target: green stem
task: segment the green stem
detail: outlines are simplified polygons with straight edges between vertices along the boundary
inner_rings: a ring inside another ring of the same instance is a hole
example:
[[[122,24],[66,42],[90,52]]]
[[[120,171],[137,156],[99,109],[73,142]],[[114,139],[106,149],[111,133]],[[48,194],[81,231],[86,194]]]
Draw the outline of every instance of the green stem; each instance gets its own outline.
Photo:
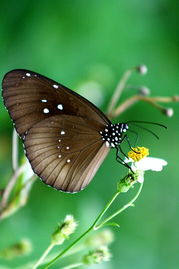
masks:
[[[77,264],[72,264],[64,267],[61,269],[68,269],[75,268],[79,267],[83,265],[83,263],[75,263]]]
[[[101,222],[99,225],[97,225],[94,227],[95,229],[96,230],[100,228],[113,218],[129,207],[133,205],[134,201],[135,202],[139,195],[142,189],[143,185],[143,183],[141,183],[139,188],[136,194],[133,199],[132,199],[125,205],[114,213]]]
[[[96,219],[92,226],[94,227],[94,231],[95,230],[95,226],[97,223],[98,222],[99,222],[102,217],[114,201],[120,193],[121,192],[116,192],[113,196],[111,200],[109,201],[101,212]]]
[[[48,247],[44,252],[42,255],[32,268],[33,269],[39,268],[38,267],[44,260],[49,253],[55,245],[54,243],[51,243]]]
[[[84,251],[85,245],[84,244],[80,244],[80,245],[77,246],[79,247],[76,247],[69,251],[68,253],[64,254],[64,256],[65,258],[73,255],[82,251],[83,249]]]

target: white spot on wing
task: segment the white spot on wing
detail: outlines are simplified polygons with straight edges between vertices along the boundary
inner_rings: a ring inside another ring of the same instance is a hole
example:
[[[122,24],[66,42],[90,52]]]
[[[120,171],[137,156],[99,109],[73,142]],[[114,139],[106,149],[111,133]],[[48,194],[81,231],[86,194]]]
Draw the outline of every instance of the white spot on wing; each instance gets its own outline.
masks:
[[[44,108],[43,111],[45,114],[49,113],[49,109],[48,108]]]
[[[32,75],[30,73],[26,73],[26,76],[30,77]]]
[[[106,142],[106,147],[109,147],[110,145],[110,144],[107,140]]]
[[[70,159],[67,159],[67,163],[70,163]]]
[[[48,101],[46,99],[42,99],[41,102],[45,102],[44,103]]]
[[[58,154],[58,158],[61,158],[63,156],[59,155]]]
[[[56,89],[58,89],[59,86],[55,84],[52,86]]]
[[[69,146],[67,146],[66,149],[69,150]]]
[[[64,135],[65,133],[66,132],[62,130],[61,133],[61,135]]]
[[[59,110],[63,110],[63,105],[62,104],[58,104],[57,107]]]

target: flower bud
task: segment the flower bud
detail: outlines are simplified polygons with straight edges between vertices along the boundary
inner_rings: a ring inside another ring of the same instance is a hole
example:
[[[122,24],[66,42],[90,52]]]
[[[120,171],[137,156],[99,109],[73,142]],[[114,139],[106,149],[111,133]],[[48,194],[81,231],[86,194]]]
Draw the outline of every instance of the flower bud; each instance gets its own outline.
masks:
[[[114,240],[114,235],[111,230],[107,229],[104,230],[100,232],[98,232],[98,233],[88,237],[85,241],[84,244],[90,247],[96,248],[101,246],[102,245],[107,245],[111,244]]]
[[[127,176],[124,177],[121,181],[117,183],[117,191],[120,192],[126,192],[132,187],[135,182],[136,184],[136,180],[134,178],[134,174],[130,173],[132,172],[130,171]]]
[[[136,67],[137,71],[142,75],[145,75],[148,71],[148,69],[146,65],[140,65]]]
[[[166,116],[171,117],[173,116],[174,112],[175,111],[171,108],[167,108],[163,110],[163,112]]]
[[[82,260],[83,264],[87,265],[98,264],[104,261],[109,261],[111,256],[111,255],[108,248],[105,246],[103,246],[93,251],[91,251],[86,255],[84,256]]]
[[[144,86],[141,86],[139,89],[139,94],[143,96],[147,96],[150,95],[150,89]]]
[[[75,230],[77,226],[77,224],[72,215],[67,215],[65,218],[64,222],[58,226],[54,233],[52,235],[52,239],[51,239],[53,244],[57,245],[61,245],[64,241],[64,240],[68,238],[70,234],[72,234]]]
[[[0,251],[0,257],[1,257],[5,259],[12,259],[18,256],[20,256],[28,254],[31,252],[32,248],[31,242],[27,239],[22,239],[21,241],[6,248]]]

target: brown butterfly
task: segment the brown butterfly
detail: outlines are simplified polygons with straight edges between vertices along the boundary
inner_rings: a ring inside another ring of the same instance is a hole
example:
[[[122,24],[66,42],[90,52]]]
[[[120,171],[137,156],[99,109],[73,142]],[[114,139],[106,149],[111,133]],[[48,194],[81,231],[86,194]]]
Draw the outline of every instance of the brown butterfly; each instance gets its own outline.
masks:
[[[112,124],[110,120],[93,104],[81,96],[62,85],[50,79],[32,71],[17,69],[9,72],[5,75],[2,85],[4,103],[15,125],[17,132],[22,139],[24,144],[26,155],[31,165],[34,172],[47,184],[57,189],[68,192],[77,192],[83,189],[88,185],[111,148],[116,148],[118,153],[121,143],[126,136],[124,134],[128,128],[127,123]],[[117,160],[122,162],[122,160],[117,153]]]

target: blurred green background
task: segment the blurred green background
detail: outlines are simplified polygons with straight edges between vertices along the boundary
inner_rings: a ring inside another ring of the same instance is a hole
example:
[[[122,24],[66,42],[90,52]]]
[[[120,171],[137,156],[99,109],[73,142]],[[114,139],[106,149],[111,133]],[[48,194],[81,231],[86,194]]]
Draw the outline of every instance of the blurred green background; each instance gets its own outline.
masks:
[[[47,76],[73,89],[79,89],[79,92],[90,98],[104,111],[115,87],[123,72],[130,67],[143,63],[147,65],[149,71],[147,76],[133,75],[128,84],[133,85],[145,85],[151,89],[153,95],[171,96],[178,94],[179,78],[179,2],[175,0],[120,0],[89,0],[37,1],[33,0],[29,1],[1,0],[0,13],[0,79],[10,69],[23,68],[35,71]],[[164,105],[174,108],[176,114],[171,118],[167,118],[158,111],[147,104],[138,103],[116,119],[120,122],[126,120],[144,120],[160,122],[168,126],[168,131],[155,128],[160,137],[160,142],[147,133],[139,131],[142,137],[139,144],[150,147],[151,155],[168,160],[168,166],[160,173],[150,172],[146,173],[144,189],[135,206],[115,219],[121,226],[120,230],[114,229],[115,241],[110,247],[113,256],[110,262],[90,268],[119,268],[124,269],[137,268],[154,269],[152,268],[172,269],[179,268],[179,211],[178,192],[179,188],[178,163],[179,131],[179,109],[177,103]],[[75,218],[79,221],[78,233],[84,231],[91,223],[107,201],[115,191],[116,183],[127,170],[115,162],[115,154],[112,150],[88,188],[78,194],[71,195],[59,192],[47,187],[38,179],[34,185],[27,205],[12,216],[0,222],[0,249],[16,242],[24,237],[31,238],[33,245],[33,251],[29,256],[8,261],[1,259],[0,265],[6,265],[13,268],[24,263],[37,259],[49,243],[50,235],[57,223],[68,213],[74,214]],[[12,124],[7,112],[4,107],[1,98],[0,129],[0,181],[1,187],[5,185],[12,172],[11,163],[11,144]],[[121,195],[116,207],[122,205],[136,190],[132,190],[129,194]],[[124,94],[122,100],[132,95],[136,91],[127,89]],[[59,264],[52,268],[60,268]],[[92,90],[95,83],[96,90]]]

